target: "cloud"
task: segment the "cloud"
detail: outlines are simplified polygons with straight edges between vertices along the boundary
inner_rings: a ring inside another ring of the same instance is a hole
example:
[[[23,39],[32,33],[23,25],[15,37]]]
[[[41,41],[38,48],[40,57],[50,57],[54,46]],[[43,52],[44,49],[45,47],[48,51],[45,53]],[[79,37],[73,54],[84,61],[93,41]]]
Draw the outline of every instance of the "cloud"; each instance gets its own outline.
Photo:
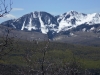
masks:
[[[8,20],[12,19],[16,19],[17,17],[11,14],[8,14],[2,17],[0,17],[0,23],[5,21]]]
[[[15,16],[11,14],[8,14],[3,17],[1,18],[6,19],[4,18],[9,19],[15,19],[16,17]]]
[[[25,9],[22,8],[13,8],[12,11],[21,11]]]

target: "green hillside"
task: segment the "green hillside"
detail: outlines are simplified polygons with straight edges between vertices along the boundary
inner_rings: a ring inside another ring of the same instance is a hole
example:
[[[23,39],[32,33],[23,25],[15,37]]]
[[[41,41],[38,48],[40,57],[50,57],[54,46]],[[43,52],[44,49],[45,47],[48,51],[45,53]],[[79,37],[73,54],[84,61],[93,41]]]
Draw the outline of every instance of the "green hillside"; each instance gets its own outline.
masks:
[[[17,40],[12,42],[14,43],[4,48],[5,50],[5,51],[1,53],[5,53],[8,52],[11,48],[11,50],[8,54],[4,55],[1,55],[0,64],[7,65],[16,65],[18,69],[23,68],[28,70],[29,68],[29,67],[35,70],[41,70],[41,66],[43,63],[43,65],[45,69],[50,65],[52,65],[47,69],[51,69],[52,68],[55,72],[57,68],[66,68],[66,67],[79,69],[79,70],[83,71],[87,69],[90,70],[99,70],[100,68],[100,47],[89,46],[73,45],[65,43],[50,42],[46,41],[42,42],[32,41],[23,41]]]

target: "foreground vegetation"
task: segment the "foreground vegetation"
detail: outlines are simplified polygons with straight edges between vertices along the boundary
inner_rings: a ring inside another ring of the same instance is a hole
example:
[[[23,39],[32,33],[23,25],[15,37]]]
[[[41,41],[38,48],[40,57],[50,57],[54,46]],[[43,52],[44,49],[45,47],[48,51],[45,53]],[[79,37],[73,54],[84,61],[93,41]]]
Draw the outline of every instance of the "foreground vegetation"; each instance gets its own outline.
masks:
[[[11,50],[8,54],[4,55],[1,56],[0,61],[0,65],[1,69],[0,73],[2,74],[4,71],[4,75],[9,75],[7,74],[14,75],[47,75],[80,75],[91,75],[93,73],[99,75],[100,67],[100,47],[89,46],[73,45],[65,43],[61,43],[46,41],[42,42],[34,41],[23,41],[17,40],[12,42],[14,43],[10,45],[5,48],[5,53],[10,50],[7,49],[11,49]],[[12,69],[13,70],[8,70],[8,69]]]

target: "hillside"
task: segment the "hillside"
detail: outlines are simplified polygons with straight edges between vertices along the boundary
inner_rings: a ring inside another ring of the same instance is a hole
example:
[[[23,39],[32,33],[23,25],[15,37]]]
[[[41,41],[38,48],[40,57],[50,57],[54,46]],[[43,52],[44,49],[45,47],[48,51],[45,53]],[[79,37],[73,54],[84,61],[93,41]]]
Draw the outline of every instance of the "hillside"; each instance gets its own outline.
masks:
[[[92,73],[99,73],[100,71],[100,45],[99,47],[89,46],[74,45],[65,43],[49,42],[48,44],[48,41],[43,42],[31,41],[24,41],[20,40],[22,41],[13,42],[13,51],[12,51],[8,54],[4,56],[3,55],[1,60],[0,58],[0,64],[5,65],[6,65],[4,70],[13,74],[15,70],[15,74],[17,72],[16,69],[19,70],[19,73],[23,72],[24,73],[28,74],[30,70],[34,69],[35,70],[41,71],[41,67],[43,60],[43,56],[44,58],[45,57],[44,60],[45,60],[44,65],[45,65],[44,69],[45,69],[50,65],[51,65],[46,72],[47,74],[50,70],[50,75],[53,72],[59,72],[59,70],[58,68],[62,69],[60,73],[64,72],[68,70],[67,68],[69,67],[69,71],[68,72],[73,68],[77,69],[79,73],[80,72],[83,73],[79,75],[83,75],[84,74],[86,69],[88,70],[87,74]],[[14,71],[11,72],[6,69],[7,67],[8,69],[10,65],[13,70],[14,68]],[[6,47],[9,49],[12,49],[8,47]],[[45,52],[45,56],[44,55],[44,51]],[[3,72],[0,71],[2,74]],[[11,45],[10,47],[12,47]],[[34,71],[33,72],[34,74]]]

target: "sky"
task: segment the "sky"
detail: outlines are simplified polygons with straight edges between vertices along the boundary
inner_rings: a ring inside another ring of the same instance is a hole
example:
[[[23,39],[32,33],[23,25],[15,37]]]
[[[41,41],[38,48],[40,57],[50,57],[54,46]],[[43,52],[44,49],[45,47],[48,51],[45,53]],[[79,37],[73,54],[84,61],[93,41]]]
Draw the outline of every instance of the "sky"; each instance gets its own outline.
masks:
[[[86,14],[95,13],[100,13],[100,0],[12,0],[13,3],[12,8],[13,8],[11,12],[9,14],[2,18],[0,18],[0,22],[4,22],[2,21],[15,18],[18,18],[22,16],[31,12],[38,11],[44,11],[52,14],[53,15],[59,15],[72,10],[79,12],[86,13]],[[9,0],[5,0],[7,1],[6,4],[10,3],[9,2]]]

